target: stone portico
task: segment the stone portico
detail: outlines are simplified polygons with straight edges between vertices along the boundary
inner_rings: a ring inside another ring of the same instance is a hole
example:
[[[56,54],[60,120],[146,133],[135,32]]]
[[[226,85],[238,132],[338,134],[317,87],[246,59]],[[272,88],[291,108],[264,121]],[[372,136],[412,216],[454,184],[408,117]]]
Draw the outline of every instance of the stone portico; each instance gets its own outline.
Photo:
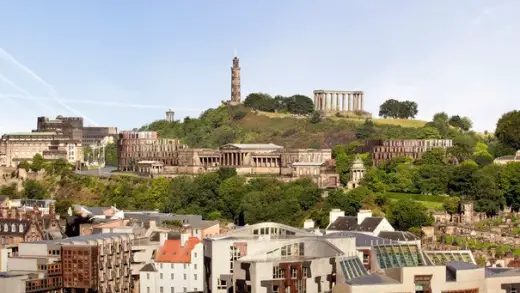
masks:
[[[349,112],[364,111],[364,95],[363,91],[346,91],[324,90],[314,90],[314,103],[316,111],[331,112],[337,113],[338,112]]]

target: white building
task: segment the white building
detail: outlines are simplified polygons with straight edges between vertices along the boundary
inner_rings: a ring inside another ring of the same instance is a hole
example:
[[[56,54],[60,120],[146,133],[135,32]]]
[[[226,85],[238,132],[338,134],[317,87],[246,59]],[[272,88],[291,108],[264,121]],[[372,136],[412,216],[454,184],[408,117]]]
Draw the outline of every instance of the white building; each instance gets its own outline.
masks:
[[[184,233],[180,235],[180,239],[167,239],[169,233],[161,233],[161,248],[157,251],[154,261],[144,266],[140,273],[140,293],[167,293],[194,292],[203,291],[204,285],[204,253],[203,244],[199,238],[190,236],[190,234]]]
[[[356,249],[355,237],[339,237],[319,236],[314,233],[281,224],[268,222],[243,227],[233,231],[204,239],[205,275],[204,292],[219,293],[224,293],[234,287],[236,292],[282,292],[287,286],[285,282],[291,282],[293,288],[304,289],[308,292],[320,292],[329,291],[334,284],[333,273],[334,269],[333,260],[336,256],[348,255],[360,257]]]
[[[326,234],[347,231],[364,233],[365,234],[374,236],[378,236],[380,232],[385,231],[395,231],[395,230],[385,217],[373,217],[371,210],[360,210],[357,214],[357,216],[345,216],[345,212],[338,209],[333,209],[329,214],[329,224],[326,230]]]

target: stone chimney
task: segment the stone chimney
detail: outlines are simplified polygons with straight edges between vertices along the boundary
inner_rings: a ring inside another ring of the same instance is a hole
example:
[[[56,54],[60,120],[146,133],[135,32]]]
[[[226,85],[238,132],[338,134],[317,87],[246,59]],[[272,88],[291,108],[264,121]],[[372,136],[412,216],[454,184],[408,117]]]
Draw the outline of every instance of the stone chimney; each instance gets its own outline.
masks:
[[[307,219],[304,221],[303,228],[306,229],[313,229],[315,225],[315,222],[311,219]]]
[[[339,209],[332,209],[329,213],[329,225],[335,222],[335,221],[338,217],[342,217],[345,216],[345,212]]]
[[[181,243],[181,247],[185,247],[184,246],[190,237],[191,235],[188,233],[183,233],[185,232],[181,233],[180,238]]]
[[[372,214],[371,210],[359,210],[359,212],[357,214],[357,224],[359,225],[363,222],[365,218],[370,217],[372,217]]]

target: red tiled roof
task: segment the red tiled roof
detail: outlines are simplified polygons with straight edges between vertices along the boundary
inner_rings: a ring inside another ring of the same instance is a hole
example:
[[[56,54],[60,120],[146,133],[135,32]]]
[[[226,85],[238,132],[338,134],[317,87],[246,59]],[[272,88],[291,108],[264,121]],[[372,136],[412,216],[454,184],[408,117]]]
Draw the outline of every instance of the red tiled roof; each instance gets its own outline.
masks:
[[[197,237],[190,237],[186,242],[184,246],[181,246],[181,242],[179,239],[175,240],[166,240],[160,250],[156,255],[156,262],[179,263],[191,263],[191,252],[194,248],[200,241]]]

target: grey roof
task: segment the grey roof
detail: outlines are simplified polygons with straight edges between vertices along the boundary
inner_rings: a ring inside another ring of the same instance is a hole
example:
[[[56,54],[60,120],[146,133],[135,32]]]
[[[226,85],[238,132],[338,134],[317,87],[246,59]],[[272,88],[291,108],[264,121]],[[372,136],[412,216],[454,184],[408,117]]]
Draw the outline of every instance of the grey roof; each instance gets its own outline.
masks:
[[[396,284],[400,283],[396,280],[385,275],[377,274],[368,274],[370,275],[365,275],[358,278],[347,281],[347,283],[351,284],[352,285],[370,285],[391,284]]]
[[[143,267],[140,271],[143,272],[157,272],[157,270],[154,265],[153,263],[149,263],[144,266]]]
[[[107,239],[113,237],[118,237],[126,235],[130,235],[132,233],[104,233],[102,234],[93,234],[89,235],[72,237],[64,239],[50,240],[37,241],[28,243],[47,243],[49,244],[54,243],[60,244],[58,243],[64,244],[78,242],[86,242],[99,239]]]
[[[397,241],[412,241],[419,240],[419,237],[418,237],[412,233],[407,231],[382,231],[377,235],[382,238],[389,239]]]
[[[369,247],[373,245],[382,244],[397,244],[397,242],[379,237],[369,235],[359,232],[347,231],[342,232],[338,232],[327,234],[322,237],[327,238],[339,238],[352,237],[356,239],[356,247]]]
[[[514,268],[485,268],[485,276],[488,277],[500,277],[515,276],[519,276],[520,278],[520,269]]]
[[[363,220],[360,225],[357,222],[357,216],[339,216],[326,230],[347,231],[353,231],[372,232],[376,229],[383,219],[382,217],[368,217]]]
[[[108,209],[110,209],[110,207],[85,207],[92,215],[96,216],[100,215],[104,215],[104,212]]]
[[[454,262],[449,262],[446,264],[446,268],[449,269],[456,270],[454,271],[461,270],[469,270],[481,268],[480,266],[471,263],[456,261],[452,261]]]

